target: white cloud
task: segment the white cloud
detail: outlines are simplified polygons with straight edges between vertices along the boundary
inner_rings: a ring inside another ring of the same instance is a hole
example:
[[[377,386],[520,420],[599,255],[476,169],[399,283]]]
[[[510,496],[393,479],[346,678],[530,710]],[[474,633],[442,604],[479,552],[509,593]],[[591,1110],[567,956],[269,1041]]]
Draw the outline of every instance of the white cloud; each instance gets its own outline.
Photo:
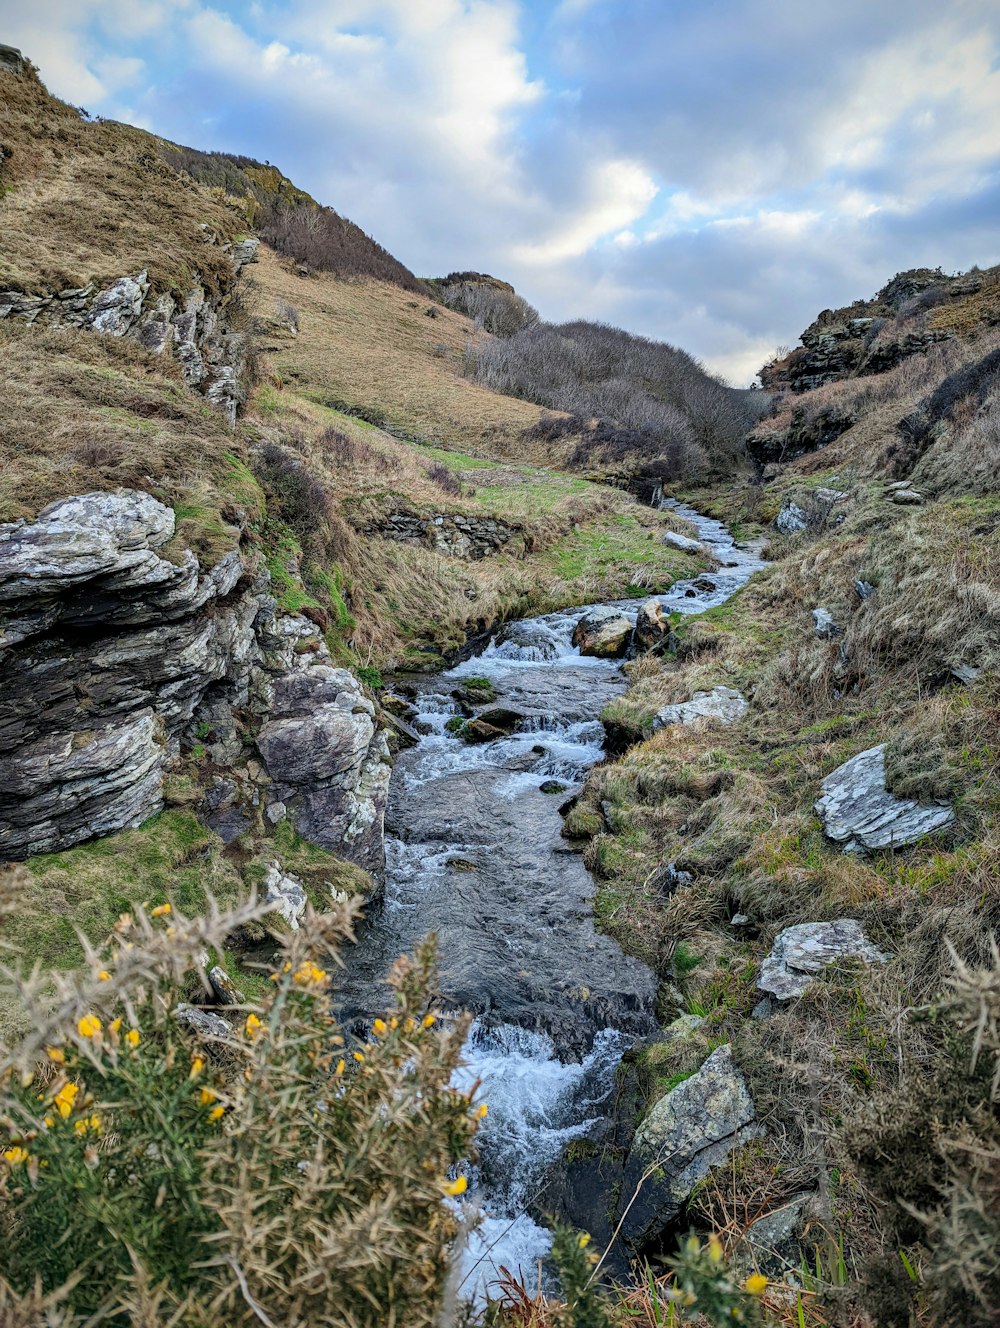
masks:
[[[643,216],[658,192],[656,184],[644,168],[637,161],[605,161],[592,170],[586,198],[578,211],[561,220],[558,226],[544,239],[512,247],[511,254],[513,260],[530,264],[547,263],[580,256],[603,237],[628,225]]]

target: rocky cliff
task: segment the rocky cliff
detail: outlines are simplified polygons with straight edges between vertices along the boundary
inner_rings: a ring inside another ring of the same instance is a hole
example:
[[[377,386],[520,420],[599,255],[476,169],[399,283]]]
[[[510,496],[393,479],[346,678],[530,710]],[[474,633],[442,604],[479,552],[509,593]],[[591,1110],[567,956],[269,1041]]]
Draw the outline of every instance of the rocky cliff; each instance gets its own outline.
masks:
[[[202,734],[218,774],[211,781],[205,809],[224,839],[289,818],[304,836],[376,871],[382,866],[382,820],[390,768],[385,736],[376,727],[374,708],[351,673],[334,667],[314,625],[305,618],[278,614],[266,572],[237,548],[207,568],[175,539],[175,513],[148,494],[124,490],[65,499],[43,510],[36,520],[0,525],[0,663],[6,683],[0,705],[0,855],[15,859],[55,850],[141,822],[163,807],[164,778],[183,747]]]

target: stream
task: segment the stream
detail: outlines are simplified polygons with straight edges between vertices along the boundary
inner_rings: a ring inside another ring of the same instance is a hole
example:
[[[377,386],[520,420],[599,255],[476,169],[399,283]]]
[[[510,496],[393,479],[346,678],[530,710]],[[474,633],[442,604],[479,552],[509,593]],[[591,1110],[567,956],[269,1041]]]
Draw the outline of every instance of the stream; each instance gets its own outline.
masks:
[[[386,817],[387,861],[384,906],[364,924],[349,955],[338,998],[342,1019],[364,1021],[386,1007],[385,977],[395,959],[434,930],[439,942],[438,1006],[475,1015],[455,1084],[488,1104],[466,1201],[483,1215],[463,1250],[460,1295],[480,1301],[502,1265],[532,1284],[552,1237],[527,1213],[547,1171],[572,1140],[586,1136],[598,1124],[624,1050],[655,1031],[656,982],[652,972],[595,929],[591,908],[595,885],[580,856],[561,836],[560,806],[580,788],[588,769],[604,755],[601,711],[627,684],[619,661],[582,657],[570,640],[584,607],[507,624],[480,653],[442,674],[412,681],[409,690],[423,737],[397,758]],[[736,544],[722,524],[668,499],[666,505],[692,524],[722,566],[675,585],[658,597],[667,609],[693,615],[724,602],[764,565],[755,549]],[[470,677],[488,677],[497,688],[497,702],[521,715],[512,735],[469,746],[445,727],[462,710],[453,693]],[[641,600],[616,603],[633,621]]]

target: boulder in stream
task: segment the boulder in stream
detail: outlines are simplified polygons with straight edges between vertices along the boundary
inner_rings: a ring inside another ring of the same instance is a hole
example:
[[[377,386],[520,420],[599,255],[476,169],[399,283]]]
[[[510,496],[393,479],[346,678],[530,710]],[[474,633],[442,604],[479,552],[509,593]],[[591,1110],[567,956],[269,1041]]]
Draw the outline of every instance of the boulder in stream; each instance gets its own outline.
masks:
[[[663,543],[683,551],[695,553],[705,551],[703,546],[697,539],[693,539],[673,531],[668,531],[663,534],[662,541]]]
[[[649,650],[661,645],[670,643],[671,633],[670,615],[659,598],[651,598],[644,601],[639,608],[634,631],[634,643],[639,650]]]
[[[632,633],[632,624],[622,612],[609,606],[600,606],[583,615],[577,624],[572,636],[572,643],[579,648],[581,654],[609,659],[624,655]]]
[[[741,1144],[760,1133],[751,1097],[742,1074],[733,1061],[729,1045],[714,1050],[698,1071],[658,1101],[638,1127],[627,1159],[621,1192],[623,1237],[631,1246],[640,1248],[657,1238],[675,1220],[696,1184]]]
[[[822,797],[814,804],[826,836],[843,846],[845,852],[861,852],[891,847],[897,848],[913,844],[923,837],[954,824],[954,812],[949,804],[936,802],[925,804],[896,796],[887,790],[885,780],[885,744],[858,753],[822,780]]]

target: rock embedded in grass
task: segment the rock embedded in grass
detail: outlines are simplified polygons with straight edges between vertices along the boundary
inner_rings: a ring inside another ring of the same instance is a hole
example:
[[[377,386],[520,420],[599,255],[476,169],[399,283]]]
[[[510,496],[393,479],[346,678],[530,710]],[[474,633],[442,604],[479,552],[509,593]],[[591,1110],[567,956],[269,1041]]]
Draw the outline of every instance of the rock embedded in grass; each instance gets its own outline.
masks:
[[[788,1000],[802,995],[826,966],[840,959],[856,958],[868,963],[883,963],[889,958],[868,941],[859,923],[853,919],[839,919],[831,922],[804,923],[784,929],[775,939],[771,952],[763,963],[757,986],[780,1001]]]
[[[673,531],[668,531],[663,534],[662,542],[675,548],[688,552],[703,552],[703,546],[697,539],[693,539]]]
[[[710,692],[696,691],[690,701],[664,706],[654,716],[651,727],[654,732],[673,723],[688,724],[705,719],[711,719],[728,726],[736,722],[749,710],[749,704],[739,691],[725,686],[717,686]]]
[[[885,745],[881,744],[858,754],[833,771],[822,782],[822,796],[814,806],[827,837],[842,845],[845,852],[860,852],[911,845],[927,835],[951,826],[955,819],[951,804],[937,802],[926,804],[895,796],[887,790],[885,779]]]

